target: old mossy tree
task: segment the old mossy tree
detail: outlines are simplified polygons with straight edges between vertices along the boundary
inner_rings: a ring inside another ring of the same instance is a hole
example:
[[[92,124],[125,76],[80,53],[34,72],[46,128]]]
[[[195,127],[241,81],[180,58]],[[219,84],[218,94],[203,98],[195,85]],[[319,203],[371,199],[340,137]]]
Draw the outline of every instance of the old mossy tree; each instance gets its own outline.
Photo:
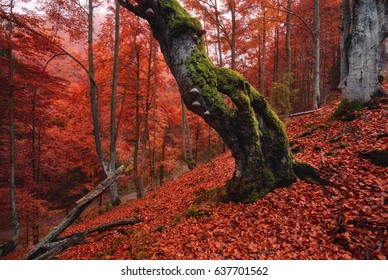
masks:
[[[249,202],[264,195],[275,188],[287,186],[295,181],[296,177],[312,170],[308,165],[296,161],[289,149],[289,145],[283,124],[272,110],[263,96],[256,90],[239,74],[228,69],[214,66],[208,58],[205,48],[204,35],[206,31],[202,29],[201,23],[184,9],[177,0],[138,0],[133,5],[130,1],[119,0],[121,5],[136,15],[148,21],[154,36],[158,41],[166,62],[176,80],[183,100],[188,109],[200,116],[219,133],[235,159],[235,168],[233,176],[226,186],[227,196],[229,200]],[[228,96],[235,106],[227,107],[221,94]]]

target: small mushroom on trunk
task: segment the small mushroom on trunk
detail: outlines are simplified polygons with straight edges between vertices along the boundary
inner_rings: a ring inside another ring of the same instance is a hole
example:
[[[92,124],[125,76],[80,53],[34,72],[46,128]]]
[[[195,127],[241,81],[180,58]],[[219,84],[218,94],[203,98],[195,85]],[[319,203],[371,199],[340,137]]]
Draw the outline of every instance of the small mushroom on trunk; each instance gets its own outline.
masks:
[[[197,41],[199,37],[197,36],[199,35],[194,34],[192,38],[194,40],[192,41]]]
[[[199,92],[198,88],[194,88],[190,90],[190,94],[197,95],[201,94],[200,93],[200,90]]]
[[[202,36],[206,34],[208,32],[204,29],[200,29],[198,32],[199,35]]]
[[[198,101],[194,101],[192,104],[192,106],[197,108],[201,107],[201,103]]]
[[[205,116],[209,116],[210,114],[209,110],[208,110],[206,111],[205,111],[203,115]]]
[[[155,16],[155,13],[152,8],[148,8],[145,13],[147,17],[152,18]]]

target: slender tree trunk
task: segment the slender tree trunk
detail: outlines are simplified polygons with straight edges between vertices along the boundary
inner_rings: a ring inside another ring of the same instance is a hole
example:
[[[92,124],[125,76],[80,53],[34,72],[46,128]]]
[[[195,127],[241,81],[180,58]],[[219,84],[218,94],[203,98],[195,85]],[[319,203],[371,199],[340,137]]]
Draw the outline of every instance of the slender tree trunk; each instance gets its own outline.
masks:
[[[319,106],[321,101],[320,84],[320,29],[319,0],[314,0],[314,27],[315,25],[314,34],[314,64],[313,91],[313,109],[317,109]]]
[[[185,106],[183,100],[181,100],[181,133],[182,151],[182,157],[185,162],[187,160],[186,139],[186,133],[185,116]]]
[[[195,166],[195,162],[193,160],[192,150],[191,133],[190,128],[188,122],[187,114],[185,105],[183,101],[183,99],[181,103],[182,105],[182,152],[183,158],[187,165],[190,170]]]
[[[37,154],[36,145],[37,147],[36,140],[36,91],[38,90],[33,89],[32,109],[31,128],[32,126],[32,137],[31,135],[32,141],[31,146],[32,150],[31,163],[32,175],[32,179],[34,183],[37,183]]]
[[[153,59],[154,63],[154,77],[153,98],[153,102],[152,100],[153,106],[153,145],[151,161],[151,187],[156,186],[158,182],[155,182],[155,172],[156,152],[156,134],[157,116],[156,112],[157,106],[156,102],[157,96],[157,57],[156,55],[157,51],[155,43],[153,46],[154,49],[153,54],[154,55]]]
[[[149,140],[149,113],[151,104],[150,102],[151,80],[151,69],[153,53],[153,39],[151,33],[150,36],[150,41],[149,50],[148,63],[147,78],[146,95],[145,99],[144,120],[144,128],[143,135],[141,141],[141,160],[140,164],[141,168],[140,173],[140,177],[143,185],[144,187],[145,181],[145,170],[147,154],[147,144]]]
[[[98,111],[97,88],[95,82],[94,56],[93,43],[93,35],[94,27],[93,29],[94,19],[94,8],[92,0],[88,0],[88,62],[89,82],[90,86],[89,93],[91,103],[91,107],[93,127],[93,134],[94,134],[96,150],[100,163],[105,174],[108,174],[108,170],[103,152],[101,143],[99,115]]]
[[[234,0],[229,0],[229,6],[231,14],[232,29],[231,32],[232,33],[231,38],[231,68],[232,70],[236,70],[236,1]]]
[[[10,2],[10,9],[8,37],[8,61],[9,65],[8,70],[8,96],[9,118],[9,148],[10,170],[10,183],[9,187],[10,195],[10,202],[11,214],[10,219],[13,230],[12,240],[10,242],[10,248],[9,253],[15,250],[17,245],[20,231],[20,226],[16,208],[15,187],[15,144],[14,121],[14,88],[13,81],[14,75],[13,52],[12,38],[13,36],[13,9],[14,1],[12,0]]]
[[[165,154],[166,140],[166,136],[163,137],[162,145],[161,158],[161,162],[162,162],[159,168],[159,185],[162,186],[164,182],[164,165],[163,163],[165,159]]]
[[[279,28],[277,25],[275,28],[275,36],[274,41],[275,45],[274,56],[274,77],[273,81],[276,82],[279,80]]]
[[[287,5],[286,24],[286,47],[285,45],[286,51],[286,71],[284,72],[290,72],[292,71],[291,66],[291,6],[292,8],[291,0],[287,0]]]
[[[120,30],[120,3],[116,0],[115,3],[115,32],[114,47],[113,66],[112,89],[111,97],[110,120],[110,162],[108,176],[115,172],[116,168],[116,147],[118,131],[119,127],[116,127],[116,118],[117,96],[119,57]],[[118,205],[120,201],[119,199],[117,183],[115,181],[110,187],[110,199],[112,205]]]
[[[262,48],[262,53],[261,72],[261,89],[260,87],[261,95],[262,93],[265,97],[265,71],[266,53],[266,14],[267,12],[265,8],[264,7],[263,14],[263,21]]]
[[[217,0],[215,0],[214,9],[215,9],[216,23],[217,38],[218,56],[218,63],[220,67],[223,67],[223,58],[221,42],[220,27],[219,17],[218,6]]]
[[[139,169],[139,153],[140,131],[140,122],[141,124],[140,115],[140,50],[141,49],[137,48],[136,53],[136,59],[137,63],[136,68],[136,107],[135,111],[136,125],[135,129],[136,137],[135,135],[134,158],[134,180],[135,186],[137,193],[137,197],[139,198],[144,197],[145,193],[144,191],[144,187],[142,184],[143,182],[141,181]]]

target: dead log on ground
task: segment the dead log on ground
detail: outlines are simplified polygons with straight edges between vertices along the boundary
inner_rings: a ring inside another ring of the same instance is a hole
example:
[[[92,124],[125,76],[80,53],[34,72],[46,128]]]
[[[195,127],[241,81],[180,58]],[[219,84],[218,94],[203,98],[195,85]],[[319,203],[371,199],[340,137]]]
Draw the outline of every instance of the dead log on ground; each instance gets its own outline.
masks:
[[[294,113],[295,114],[290,114],[291,119],[292,118],[298,116],[310,114],[320,111],[323,108],[317,108],[319,109],[302,112]]]

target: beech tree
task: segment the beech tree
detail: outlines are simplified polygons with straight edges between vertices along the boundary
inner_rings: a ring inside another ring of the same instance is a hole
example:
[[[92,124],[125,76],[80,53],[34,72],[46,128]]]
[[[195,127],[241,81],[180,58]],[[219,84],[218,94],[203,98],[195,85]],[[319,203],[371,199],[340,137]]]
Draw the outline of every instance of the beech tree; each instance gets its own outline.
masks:
[[[379,0],[373,1],[361,0],[353,1],[352,16],[351,16],[349,0],[343,0],[343,22],[342,26],[343,30],[343,37],[341,41],[342,66],[341,66],[343,82],[342,83],[343,96],[346,100],[351,102],[356,100],[364,104],[370,101],[372,95],[377,91],[379,83],[378,78],[382,65],[381,45],[387,36],[388,24],[387,9],[388,11],[388,2],[385,0]]]
[[[235,201],[249,201],[265,194],[277,187],[284,187],[295,181],[296,175],[308,165],[297,162],[290,151],[287,136],[283,124],[270,107],[266,99],[239,74],[232,70],[214,66],[209,59],[205,49],[204,37],[206,32],[202,27],[200,21],[188,13],[177,0],[137,0],[137,5],[128,1],[120,0],[120,4],[136,15],[147,20],[155,37],[159,43],[166,62],[178,84],[182,99],[189,110],[200,116],[220,134],[235,159],[235,168],[233,176],[226,186],[228,199]],[[231,108],[226,105],[220,93],[227,95],[235,105]]]

